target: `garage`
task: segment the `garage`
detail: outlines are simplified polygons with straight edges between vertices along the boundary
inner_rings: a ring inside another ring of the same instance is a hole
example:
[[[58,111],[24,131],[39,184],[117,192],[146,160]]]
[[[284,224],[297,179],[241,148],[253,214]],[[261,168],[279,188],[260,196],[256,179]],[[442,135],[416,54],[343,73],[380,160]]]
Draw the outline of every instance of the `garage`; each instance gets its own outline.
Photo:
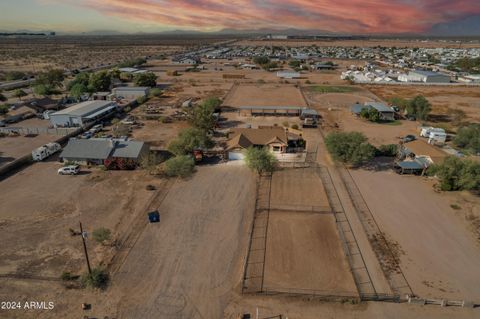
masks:
[[[231,160],[244,160],[245,156],[245,154],[241,151],[230,151],[228,154],[228,159]]]

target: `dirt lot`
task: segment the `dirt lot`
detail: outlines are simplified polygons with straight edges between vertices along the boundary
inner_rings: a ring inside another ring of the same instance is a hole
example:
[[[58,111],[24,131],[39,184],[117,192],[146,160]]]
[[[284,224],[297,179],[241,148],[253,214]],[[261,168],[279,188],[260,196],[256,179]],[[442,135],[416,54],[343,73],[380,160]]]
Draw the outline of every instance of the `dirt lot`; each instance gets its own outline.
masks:
[[[59,138],[59,136],[53,135],[42,134],[32,137],[18,136],[14,136],[0,137],[0,166],[8,163],[20,157],[31,153],[32,150],[45,144],[53,141]]]
[[[234,288],[240,284],[243,258],[247,241],[247,228],[250,224],[253,213],[254,197],[254,179],[245,167],[224,165],[200,168],[198,172],[191,180],[178,182],[170,191],[167,197],[159,209],[162,214],[161,224],[147,228],[132,251],[116,279],[118,284],[115,290],[123,296],[120,300],[118,318],[220,318]]]
[[[148,184],[162,185],[162,180],[155,180],[139,171],[112,171],[108,172],[83,170],[83,174],[76,176],[59,176],[56,171],[61,165],[53,160],[37,163],[0,182],[2,193],[2,204],[0,208],[0,241],[4,244],[0,253],[0,273],[30,274],[40,276],[59,277],[64,270],[74,273],[82,272],[84,265],[80,238],[70,236],[69,228],[79,230],[78,222],[82,221],[86,230],[90,232],[95,228],[104,227],[111,229],[114,237],[123,232],[130,222],[133,212],[143,208],[151,193],[144,188]],[[92,264],[96,265],[108,256],[112,247],[104,247],[91,240],[89,244]]]
[[[276,207],[280,209],[300,210],[307,209],[305,210],[326,211],[330,210],[327,196],[321,180],[316,174],[315,169],[311,168],[300,169],[284,169],[273,173],[270,200],[270,206],[273,210]]]
[[[306,107],[306,103],[299,89],[288,85],[259,85],[255,86],[239,85],[232,88],[223,104],[227,106],[235,107],[244,106],[295,106]]]
[[[271,211],[269,219],[267,242],[264,285],[266,290],[308,292],[313,290],[319,293],[327,295],[340,295],[353,296],[357,294],[355,285],[348,266],[335,225],[335,219],[332,214]]]
[[[376,172],[361,170],[354,170],[352,174],[380,227],[392,239],[398,243],[403,253],[400,258],[403,271],[414,292],[420,296],[472,300],[476,301],[480,300],[480,278],[478,274],[478,266],[480,262],[480,250],[473,233],[468,231],[468,221],[458,218],[454,209],[449,206],[453,203],[451,196],[435,193],[430,182],[420,180],[416,177],[398,175],[392,172]]]

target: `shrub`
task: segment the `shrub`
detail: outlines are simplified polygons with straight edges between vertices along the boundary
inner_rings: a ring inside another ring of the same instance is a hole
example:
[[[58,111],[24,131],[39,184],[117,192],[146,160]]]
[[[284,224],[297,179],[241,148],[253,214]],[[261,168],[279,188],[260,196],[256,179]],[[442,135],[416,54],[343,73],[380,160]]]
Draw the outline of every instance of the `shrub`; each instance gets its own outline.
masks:
[[[453,141],[456,146],[462,148],[472,151],[475,153],[480,153],[480,124],[472,124],[465,127],[460,128],[457,133]]]
[[[480,163],[472,160],[466,160],[451,156],[446,158],[442,164],[437,164],[429,167],[428,171],[429,175],[436,175],[440,181],[439,188],[444,191],[471,190],[480,190]]]
[[[293,129],[298,130],[299,128],[300,127],[296,124],[294,124],[290,127]]]
[[[387,145],[382,145],[377,149],[376,156],[383,156],[390,157],[394,157],[397,155],[398,151],[398,145],[396,144],[385,144]]]
[[[190,154],[196,149],[202,149],[209,148],[213,146],[213,142],[205,132],[199,129],[193,128],[188,128],[181,131],[176,139],[169,144],[168,150],[177,156]]]
[[[147,73],[139,73],[135,75],[134,76],[133,80],[134,80],[135,85],[140,86],[155,87],[156,85],[156,81],[157,77],[154,73],[150,72],[145,72]]]
[[[259,175],[265,172],[273,172],[277,164],[277,161],[274,155],[268,151],[269,150],[265,148],[261,148],[251,147],[247,149],[245,159],[247,166],[251,169],[257,172]]]
[[[8,105],[0,105],[0,114],[5,114],[9,112],[9,108]]]
[[[158,97],[162,95],[162,90],[158,88],[153,88],[152,90],[151,88],[149,95],[152,97]]]
[[[359,165],[372,159],[375,154],[375,147],[368,143],[368,139],[361,133],[357,132],[335,132],[330,134],[324,139],[328,150],[334,159],[344,163],[355,165]]]
[[[101,228],[95,229],[92,233],[92,235],[93,239],[99,243],[103,243],[111,238],[111,231],[108,229],[103,227]]]
[[[284,121],[283,123],[282,121],[282,125],[287,128],[289,127],[289,125],[288,121]]]
[[[142,97],[138,97],[136,100],[137,104],[140,105],[145,103],[146,101],[147,103],[148,98],[145,96],[140,96]]]
[[[7,101],[7,97],[0,92],[0,101],[3,102]]]
[[[61,275],[61,279],[64,281],[69,281],[74,280],[78,278],[78,276],[75,276],[73,275],[69,272],[63,272]]]
[[[108,274],[105,269],[101,268],[102,267],[98,267],[93,269],[91,274],[87,273],[89,272],[83,274],[81,278],[81,282],[84,287],[90,287],[95,288],[104,289],[108,286],[109,278]]]
[[[183,177],[187,177],[194,173],[195,165],[194,159],[190,156],[186,155],[182,155],[180,156],[174,157],[168,160],[164,164],[164,171],[166,175],[172,177],[176,176]]]
[[[422,120],[427,120],[429,114],[431,110],[431,105],[427,99],[423,96],[419,95],[410,100],[406,107],[407,114],[410,115],[414,115],[417,119]]]

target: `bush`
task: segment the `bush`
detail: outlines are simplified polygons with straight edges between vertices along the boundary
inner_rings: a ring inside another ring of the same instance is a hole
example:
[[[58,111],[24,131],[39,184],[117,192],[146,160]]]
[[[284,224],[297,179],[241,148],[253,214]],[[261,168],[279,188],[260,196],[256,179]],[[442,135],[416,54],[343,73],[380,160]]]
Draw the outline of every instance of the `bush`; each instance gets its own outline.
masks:
[[[61,279],[64,281],[70,281],[74,280],[78,278],[78,276],[75,276],[73,275],[69,272],[63,272],[61,276]]]
[[[143,104],[148,101],[148,98],[145,96],[140,96],[142,97],[138,97],[136,100],[137,104],[139,105]]]
[[[162,95],[162,90],[158,88],[154,88],[152,89],[151,89],[149,94],[151,98],[152,97],[158,97]]]
[[[472,124],[465,127],[460,128],[457,133],[453,141],[456,146],[462,148],[472,151],[476,154],[480,153],[480,124]]]
[[[269,150],[265,148],[261,148],[251,147],[247,149],[245,159],[247,166],[251,169],[257,172],[259,175],[265,172],[269,172],[269,173],[274,171],[277,164],[277,161],[274,155],[268,151]]]
[[[300,127],[296,124],[294,124],[290,127],[293,129],[298,130],[299,128]]]
[[[471,190],[480,190],[480,163],[472,160],[466,160],[451,156],[446,158],[442,164],[437,164],[429,167],[428,174],[437,176],[440,182],[439,188],[444,191]]]
[[[282,121],[282,126],[286,127],[287,129],[289,126],[289,125],[288,121],[284,121],[283,123]]]
[[[93,239],[99,243],[103,243],[111,238],[111,231],[108,229],[103,227],[101,228],[95,229],[92,233],[92,235]]]
[[[379,122],[380,120],[380,113],[374,108],[363,108],[360,113],[360,117],[364,118],[372,122]]]
[[[8,105],[0,105],[0,114],[5,114],[9,112],[9,108]]]
[[[194,159],[190,156],[186,155],[182,155],[180,156],[174,157],[168,160],[164,164],[164,171],[166,175],[172,177],[176,176],[183,177],[187,177],[194,173],[195,165]]]
[[[87,273],[89,272],[83,274],[81,278],[81,282],[84,287],[90,287],[95,288],[104,289],[108,286],[109,278],[108,274],[105,269],[101,268],[102,267],[98,267],[93,269],[91,274]]]
[[[382,145],[377,149],[376,156],[383,156],[390,157],[394,157],[397,155],[398,151],[398,145],[396,144],[385,144],[387,145]]]
[[[376,149],[372,145],[368,143],[368,139],[361,133],[357,132],[335,132],[326,136],[325,141],[328,150],[334,159],[346,163],[354,165],[359,165],[370,160],[374,157]]]
[[[7,97],[0,92],[0,101],[3,102],[7,101]]]
[[[410,115],[414,115],[417,119],[422,120],[427,120],[429,114],[431,110],[431,105],[427,99],[423,96],[419,95],[410,100],[406,107],[407,114]]]
[[[156,85],[156,81],[157,77],[154,73],[150,72],[145,72],[147,73],[139,73],[135,75],[134,76],[133,80],[134,80],[135,85],[139,86],[150,87],[155,87]]]

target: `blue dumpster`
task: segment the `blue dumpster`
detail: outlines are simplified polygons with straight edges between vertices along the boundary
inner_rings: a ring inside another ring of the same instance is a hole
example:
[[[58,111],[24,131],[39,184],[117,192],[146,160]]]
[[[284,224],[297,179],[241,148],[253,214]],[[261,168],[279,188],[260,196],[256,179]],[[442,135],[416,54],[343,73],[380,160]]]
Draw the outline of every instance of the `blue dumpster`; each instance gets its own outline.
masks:
[[[153,211],[148,213],[149,222],[151,223],[155,223],[160,222],[160,215],[158,211],[157,209],[157,211]]]

